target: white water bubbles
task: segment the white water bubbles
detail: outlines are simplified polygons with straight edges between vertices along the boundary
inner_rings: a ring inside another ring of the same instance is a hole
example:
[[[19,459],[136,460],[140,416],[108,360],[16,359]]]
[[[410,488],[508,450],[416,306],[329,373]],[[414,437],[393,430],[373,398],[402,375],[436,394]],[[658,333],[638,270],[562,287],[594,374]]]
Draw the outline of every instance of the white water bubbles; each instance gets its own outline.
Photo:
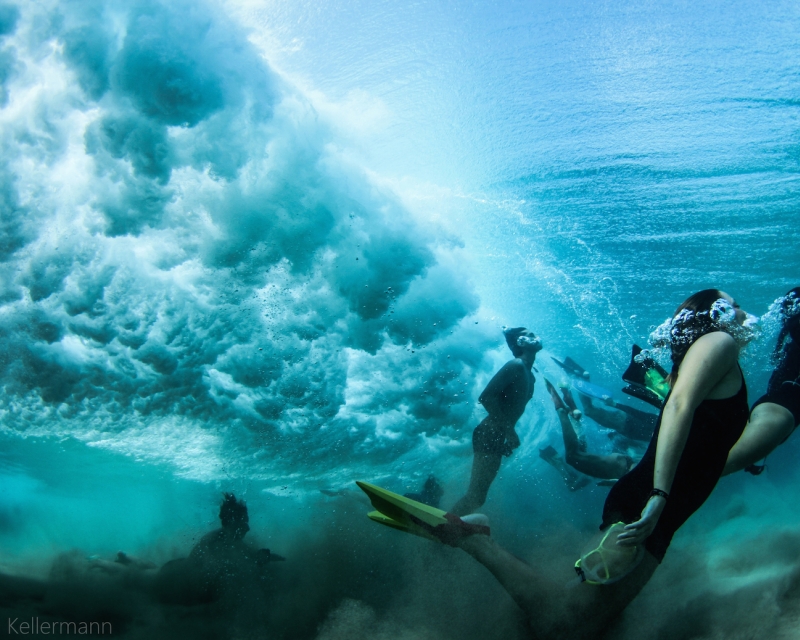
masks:
[[[743,350],[743,355],[746,359],[748,354],[745,348],[761,335],[760,319],[748,313],[741,324],[737,319],[736,308],[726,299],[720,298],[713,302],[708,311],[698,311],[685,308],[653,329],[649,337],[652,348],[644,351],[637,356],[636,360],[640,362],[647,358],[651,358],[669,370],[672,365],[672,352],[684,352],[701,336],[714,331],[723,331],[732,336]]]
[[[788,320],[800,314],[800,298],[794,290],[786,295],[778,298],[771,304],[767,311],[761,318],[761,326],[763,335],[770,345],[777,341],[780,335],[782,329]],[[779,353],[778,344],[773,352],[773,364]]]

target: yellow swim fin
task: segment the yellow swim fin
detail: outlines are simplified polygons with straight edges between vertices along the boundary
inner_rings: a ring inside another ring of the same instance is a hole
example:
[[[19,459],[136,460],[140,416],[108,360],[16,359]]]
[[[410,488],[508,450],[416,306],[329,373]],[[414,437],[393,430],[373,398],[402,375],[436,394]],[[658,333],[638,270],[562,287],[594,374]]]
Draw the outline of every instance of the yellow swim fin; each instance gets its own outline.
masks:
[[[447,512],[403,496],[366,482],[359,481],[355,482],[367,495],[377,511],[403,526],[415,524],[414,519],[422,522],[433,527],[448,523]]]

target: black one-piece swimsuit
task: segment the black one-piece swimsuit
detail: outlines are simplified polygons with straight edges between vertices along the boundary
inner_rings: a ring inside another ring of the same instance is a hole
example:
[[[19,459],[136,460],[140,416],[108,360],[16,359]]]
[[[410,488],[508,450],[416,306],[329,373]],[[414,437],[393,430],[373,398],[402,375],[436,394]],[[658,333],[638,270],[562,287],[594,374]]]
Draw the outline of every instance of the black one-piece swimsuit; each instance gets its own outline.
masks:
[[[645,548],[661,563],[674,534],[705,501],[714,489],[724,469],[729,451],[741,436],[749,416],[746,385],[743,377],[741,388],[733,397],[704,400],[695,411],[686,444],[680,458],[667,502],[654,531],[645,542]],[[627,523],[637,522],[653,488],[656,448],[663,412],[663,408],[646,452],[642,460],[613,486],[604,504],[602,529],[620,521]]]

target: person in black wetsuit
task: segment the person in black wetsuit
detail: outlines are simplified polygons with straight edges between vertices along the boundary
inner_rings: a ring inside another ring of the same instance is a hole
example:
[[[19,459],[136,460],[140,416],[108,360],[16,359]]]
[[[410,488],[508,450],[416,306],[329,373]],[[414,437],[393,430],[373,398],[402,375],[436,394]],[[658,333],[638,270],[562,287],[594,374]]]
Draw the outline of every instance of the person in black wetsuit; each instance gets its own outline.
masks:
[[[451,512],[457,515],[465,515],[473,512],[484,504],[490,487],[499,470],[503,456],[509,456],[521,443],[515,430],[515,426],[533,395],[535,379],[531,370],[537,354],[542,348],[542,341],[533,333],[524,327],[504,330],[507,344],[515,357],[504,365],[495,375],[479,397],[479,401],[490,414],[473,431],[473,463],[468,492],[452,507]]]
[[[787,439],[797,427],[800,416],[800,287],[796,287],[777,301],[782,325],[775,349],[776,367],[768,383],[767,392],[754,403],[748,424],[739,440],[730,451],[724,474],[728,474],[744,469],[748,469],[758,461],[764,458]]]
[[[748,417],[747,392],[738,361],[739,349],[748,336],[742,325],[746,316],[729,295],[717,290],[704,290],[688,298],[676,311],[670,323],[668,335],[673,358],[672,389],[661,412],[656,429],[644,459],[612,488],[604,507],[602,529],[620,520],[628,523],[616,540],[618,546],[645,545],[641,561],[615,583],[564,590],[565,575],[554,575],[523,562],[495,543],[489,535],[483,535],[467,522],[450,519],[447,525],[439,525],[430,532],[442,541],[465,550],[493,574],[528,617],[537,637],[580,638],[598,637],[644,587],[660,563],[674,533],[708,497],[722,474],[729,451],[743,431]]]

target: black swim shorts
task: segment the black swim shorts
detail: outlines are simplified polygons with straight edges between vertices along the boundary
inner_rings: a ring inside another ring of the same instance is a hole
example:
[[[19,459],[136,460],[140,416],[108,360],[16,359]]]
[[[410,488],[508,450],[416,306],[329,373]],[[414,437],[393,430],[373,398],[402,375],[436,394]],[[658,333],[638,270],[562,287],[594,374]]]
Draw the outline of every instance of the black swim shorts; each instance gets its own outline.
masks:
[[[494,427],[488,427],[482,424],[473,431],[473,449],[476,454],[478,453],[495,455],[510,456],[513,450],[512,446],[507,440],[505,434],[505,430]]]

